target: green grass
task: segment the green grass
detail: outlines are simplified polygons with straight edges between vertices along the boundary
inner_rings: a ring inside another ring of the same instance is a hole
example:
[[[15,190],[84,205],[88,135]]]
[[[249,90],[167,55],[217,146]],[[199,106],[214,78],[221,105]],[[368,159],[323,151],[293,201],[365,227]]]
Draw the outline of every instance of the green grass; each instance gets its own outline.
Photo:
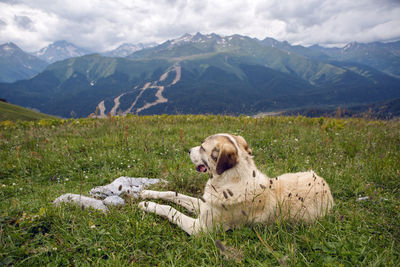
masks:
[[[55,265],[101,265],[121,266],[130,265],[223,266],[240,265],[268,266],[273,265],[312,266],[398,266],[400,262],[400,191],[400,121],[371,121],[360,119],[310,119],[302,117],[271,117],[256,119],[245,117],[189,116],[163,116],[68,120],[43,120],[36,122],[0,123],[0,265],[32,266]],[[96,211],[68,205],[53,208],[51,202],[63,193],[87,193],[92,187],[109,183],[119,176],[146,177],[160,177],[170,182],[163,188],[155,186],[158,190],[175,190],[193,196],[200,196],[208,176],[196,172],[187,155],[187,149],[198,144],[207,136],[218,132],[226,132],[243,135],[253,149],[258,168],[270,176],[312,169],[327,180],[330,185],[336,204],[331,214],[312,225],[300,225],[281,222],[266,226],[259,225],[226,232],[218,230],[213,233],[192,237],[163,218],[137,210],[137,199],[127,199],[127,205],[112,209],[108,216]],[[216,244],[217,239],[226,247],[223,253]],[[356,201],[359,196],[370,196],[368,201]]]
[[[38,112],[28,109],[15,105],[9,103],[1,102],[0,100],[0,121],[7,121],[5,120],[13,121],[22,120],[29,121],[43,119],[50,119],[55,117],[49,115]]]

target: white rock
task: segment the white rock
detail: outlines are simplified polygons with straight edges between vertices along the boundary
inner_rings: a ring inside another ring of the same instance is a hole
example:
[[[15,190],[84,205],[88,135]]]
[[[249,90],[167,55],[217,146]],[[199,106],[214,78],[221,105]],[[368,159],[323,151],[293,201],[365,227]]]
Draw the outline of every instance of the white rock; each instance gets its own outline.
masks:
[[[125,194],[138,198],[138,193],[146,186],[157,183],[161,181],[160,179],[144,178],[119,177],[111,183],[107,185],[103,186],[96,187],[90,190],[89,194],[93,196],[101,198],[105,198],[109,196],[119,196]]]
[[[167,182],[161,179],[143,178],[119,177],[111,183],[107,185],[93,188],[89,193],[95,197],[105,199],[101,200],[94,198],[88,197],[77,194],[65,194],[61,196],[54,200],[53,204],[57,206],[63,203],[71,203],[85,208],[90,207],[100,210],[104,212],[108,212],[109,211],[106,205],[113,205],[115,206],[124,205],[125,203],[124,199],[121,198],[120,195],[125,194],[138,198],[139,196],[139,192],[147,186],[157,183],[161,182]]]
[[[120,206],[125,204],[124,198],[123,200],[121,197],[117,196],[110,196],[106,198],[103,201],[104,204],[108,206],[112,205],[113,206]]]
[[[85,208],[89,207],[106,212],[108,211],[108,209],[104,204],[102,200],[100,200],[93,198],[87,197],[77,194],[72,194],[68,193],[61,196],[54,200],[53,204],[57,206],[58,206],[62,203],[70,203],[78,205]]]
[[[367,196],[363,197],[356,198],[358,199],[355,201],[362,201],[367,200],[370,198]]]

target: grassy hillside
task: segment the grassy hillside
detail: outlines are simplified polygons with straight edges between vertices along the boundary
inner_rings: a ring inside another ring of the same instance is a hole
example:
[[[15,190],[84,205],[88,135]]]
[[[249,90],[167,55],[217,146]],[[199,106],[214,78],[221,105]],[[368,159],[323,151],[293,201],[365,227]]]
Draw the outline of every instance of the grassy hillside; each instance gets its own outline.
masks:
[[[38,122],[0,123],[0,265],[87,265],[125,266],[129,265],[228,266],[239,264],[260,266],[281,265],[349,266],[372,265],[396,266],[400,264],[400,224],[398,218],[400,210],[400,123],[396,121],[371,121],[360,119],[334,119],[294,117],[270,117],[259,119],[244,117],[204,116],[159,116],[143,117],[129,116],[125,118],[66,120],[42,120]],[[193,196],[200,196],[208,176],[196,172],[187,154],[187,149],[198,144],[207,136],[219,132],[227,132],[244,136],[252,148],[258,168],[272,177],[287,172],[302,171],[312,169],[327,180],[330,185],[336,205],[331,214],[312,225],[299,225],[282,222],[267,226],[259,225],[226,232],[221,231],[192,238],[166,220],[151,214],[143,214],[137,207],[138,199],[127,199],[127,205],[112,209],[108,215],[72,206],[53,207],[51,202],[63,193],[81,193],[86,195],[91,188],[109,183],[120,176],[165,178],[169,184],[155,189],[178,191]],[[223,253],[216,245],[216,239],[226,246]],[[356,201],[367,195],[369,200]]]
[[[42,119],[46,119],[55,118],[51,116],[46,114],[41,113],[12,104],[3,102],[0,101],[0,121],[11,120],[9,121],[24,120],[29,120],[27,121]]]

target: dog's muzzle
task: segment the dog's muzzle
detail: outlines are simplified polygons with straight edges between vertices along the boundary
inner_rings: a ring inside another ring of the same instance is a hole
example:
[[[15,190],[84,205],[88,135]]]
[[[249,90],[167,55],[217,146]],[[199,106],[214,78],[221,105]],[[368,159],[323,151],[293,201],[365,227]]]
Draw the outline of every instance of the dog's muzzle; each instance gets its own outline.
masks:
[[[188,152],[191,160],[194,164],[196,167],[196,171],[199,172],[207,172],[207,167],[203,160],[201,159],[200,148],[201,147],[196,147],[189,149],[189,151]]]

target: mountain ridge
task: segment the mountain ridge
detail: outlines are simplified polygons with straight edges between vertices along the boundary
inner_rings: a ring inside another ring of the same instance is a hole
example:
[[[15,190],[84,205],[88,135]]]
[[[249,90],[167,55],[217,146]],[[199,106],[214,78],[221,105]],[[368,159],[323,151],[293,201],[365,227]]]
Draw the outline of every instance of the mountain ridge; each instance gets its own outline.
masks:
[[[131,43],[123,43],[116,48],[105,52],[99,53],[102,55],[112,57],[125,57],[137,51],[153,47],[157,45],[156,43],[139,43],[135,44]]]
[[[58,40],[41,49],[38,51],[31,53],[40,59],[47,62],[47,63],[51,63],[73,57],[77,57],[86,55],[92,53],[92,52],[85,49],[79,47],[71,43],[64,40]]]
[[[11,42],[0,45],[0,82],[13,82],[22,79],[26,79],[30,78],[38,73],[44,69],[47,65],[45,62],[25,52],[21,49],[14,43]]]
[[[45,112],[65,117],[74,116],[85,117],[100,110],[103,117],[107,114],[125,114],[127,110],[141,114],[209,113],[240,114],[247,114],[320,105],[360,104],[387,100],[400,97],[400,82],[397,78],[363,63],[351,62],[340,59],[336,60],[314,48],[308,48],[270,39],[261,40],[240,35],[224,36],[198,33],[194,35],[186,34],[176,39],[167,41],[157,46],[136,51],[125,58],[107,57],[97,54],[88,55],[67,59],[53,63],[31,80],[21,81],[11,84],[0,84],[0,96],[18,104],[32,106]],[[173,83],[173,73],[177,74],[175,66],[179,66],[180,71],[179,80]]]

